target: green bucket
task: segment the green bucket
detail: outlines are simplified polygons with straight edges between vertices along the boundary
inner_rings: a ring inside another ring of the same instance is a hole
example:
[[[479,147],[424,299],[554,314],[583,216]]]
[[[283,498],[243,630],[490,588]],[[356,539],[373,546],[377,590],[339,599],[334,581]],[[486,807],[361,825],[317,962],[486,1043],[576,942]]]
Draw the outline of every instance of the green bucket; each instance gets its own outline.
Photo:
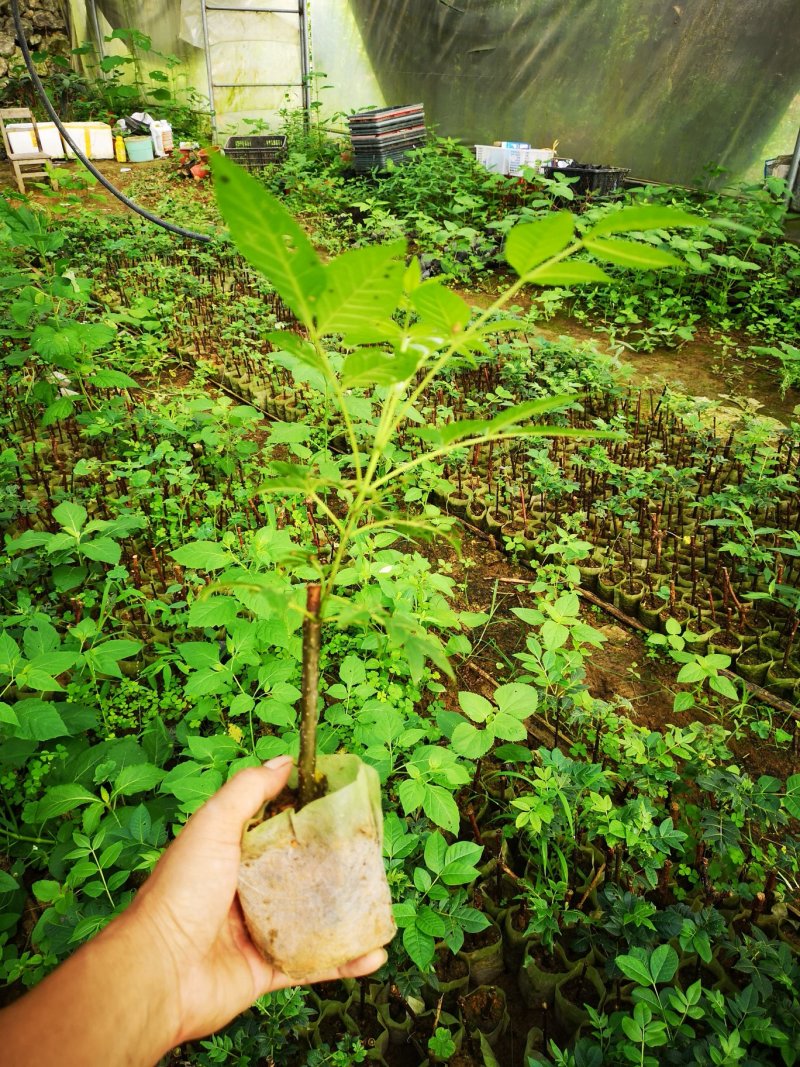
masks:
[[[137,136],[125,137],[124,140],[129,162],[145,162],[154,160],[154,154],[152,138],[149,136]]]

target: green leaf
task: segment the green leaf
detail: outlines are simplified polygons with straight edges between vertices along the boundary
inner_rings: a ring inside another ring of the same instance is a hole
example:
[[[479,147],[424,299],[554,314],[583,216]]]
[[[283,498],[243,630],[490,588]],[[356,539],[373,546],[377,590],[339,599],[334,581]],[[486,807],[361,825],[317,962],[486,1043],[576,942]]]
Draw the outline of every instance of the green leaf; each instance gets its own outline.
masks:
[[[681,669],[676,679],[679,684],[689,684],[705,680],[707,676],[701,665],[695,662],[691,662],[685,664]]]
[[[239,607],[235,599],[228,596],[208,596],[194,601],[189,609],[186,626],[199,628],[212,627],[229,627],[236,619]]]
[[[796,819],[800,819],[800,774],[795,774],[786,779],[786,794],[783,801],[784,808],[791,817]]]
[[[169,554],[182,566],[203,570],[217,570],[230,565],[233,560],[231,552],[223,546],[215,542],[205,541],[196,541],[187,544]]]
[[[400,240],[384,245],[373,245],[349,250],[327,264],[324,268],[325,287],[318,300],[315,318],[319,334],[342,334],[345,344],[361,344],[384,340],[385,332],[380,327],[380,322],[389,321],[400,300],[403,290],[405,240]]]
[[[463,331],[469,322],[471,315],[470,308],[462,298],[437,281],[432,284],[423,285],[414,291],[411,297],[411,302],[426,327],[431,327],[442,332],[443,339]]]
[[[738,692],[733,682],[723,675],[718,675],[710,677],[709,682],[710,688],[729,700],[734,701],[738,701]]]
[[[99,802],[99,798],[88,790],[77,784],[56,785],[46,791],[35,807],[35,822],[42,822],[60,816],[86,804]]]
[[[498,686],[494,693],[494,699],[500,710],[521,720],[529,717],[536,712],[538,703],[538,692],[533,686],[522,683],[510,683]]]
[[[415,923],[405,927],[403,931],[403,946],[411,959],[420,971],[424,972],[428,970],[433,960],[435,951],[435,942],[433,937],[424,933]]]
[[[387,387],[404,382],[413,377],[419,363],[419,354],[412,352],[402,353],[392,357],[378,348],[361,348],[347,355],[341,370],[341,384],[344,389],[357,388],[371,388],[377,386]]]
[[[467,858],[458,858],[452,860],[447,863],[441,873],[441,880],[445,885],[450,886],[466,885],[471,883],[479,877],[479,871]]]
[[[351,687],[362,684],[366,679],[366,670],[361,658],[353,654],[348,654],[342,661],[339,671],[339,676],[341,680],[346,686]]]
[[[472,760],[480,759],[489,752],[495,740],[494,733],[491,729],[480,730],[470,723],[462,721],[454,730],[451,739],[451,744],[454,751],[459,755]]]
[[[682,268],[683,264],[679,257],[665,250],[642,243],[596,237],[584,240],[585,248],[595,256],[616,265],[633,269],[641,269],[658,270],[668,268]]]
[[[19,721],[19,725],[15,732],[15,736],[22,739],[41,741],[45,741],[68,735],[69,731],[53,703],[35,698],[30,698],[16,703],[14,711]]]
[[[0,675],[7,675],[14,677],[20,664],[24,661],[18,645],[11,636],[5,633],[0,633]]]
[[[107,537],[100,537],[80,544],[80,552],[90,560],[102,562],[115,566],[119,563],[121,556],[121,549],[118,543]]]
[[[15,892],[19,887],[19,886],[16,880],[4,870],[0,870],[0,893],[4,893]]]
[[[494,733],[496,737],[508,742],[519,742],[524,741],[527,737],[527,730],[523,724],[519,719],[504,712],[498,712],[493,724]]]
[[[61,420],[71,416],[75,408],[75,403],[72,397],[66,396],[60,396],[47,407],[42,417],[41,424],[45,428]]]
[[[442,937],[446,931],[446,926],[443,918],[431,908],[427,906],[423,906],[418,911],[415,922],[417,929],[428,935],[437,938]]]
[[[407,778],[402,781],[398,788],[398,795],[403,808],[404,813],[407,815],[415,811],[421,807],[425,796],[425,785],[418,779]]]
[[[541,626],[541,638],[544,648],[549,651],[554,651],[562,647],[567,641],[569,637],[569,629],[565,626],[552,620],[548,620]]]
[[[109,368],[97,372],[87,379],[90,384],[97,388],[112,388],[121,389],[136,388],[138,384],[135,380],[125,373]]]
[[[649,987],[651,983],[651,975],[647,965],[635,956],[629,955],[621,955],[616,957],[615,961],[617,966],[627,978],[642,986]]]
[[[667,983],[671,981],[677,970],[679,962],[678,954],[673,947],[666,943],[655,949],[650,956],[649,963],[650,974],[654,983]]]
[[[257,180],[218,154],[213,154],[212,166],[218,206],[238,250],[251,265],[261,272],[304,325],[311,328],[326,284],[326,272],[311,243],[302,229],[276,198],[269,194]]]
[[[612,277],[595,264],[579,260],[575,260],[568,263],[558,263],[551,266],[545,265],[531,274],[529,280],[537,285],[570,286],[577,284],[590,284],[607,283],[612,281]]]
[[[457,805],[452,795],[444,787],[427,784],[424,788],[424,795],[422,803],[423,810],[429,819],[435,824],[452,833],[457,833],[460,817]]]
[[[567,247],[574,238],[574,216],[568,211],[561,211],[534,222],[519,224],[509,232],[505,247],[505,257],[516,272],[523,277],[540,264],[556,255]]]
[[[445,859],[448,849],[447,843],[441,834],[437,831],[433,831],[428,837],[425,844],[424,853],[424,859],[427,866],[434,874],[440,874],[445,863]]]
[[[148,763],[125,766],[113,782],[115,795],[129,796],[154,789],[164,778],[165,772],[159,768]]]
[[[677,713],[685,711],[693,707],[695,703],[695,699],[693,694],[689,692],[679,692],[675,694],[673,705],[673,711]]]
[[[608,215],[595,224],[593,228],[584,235],[584,241],[606,234],[661,229],[707,226],[709,221],[673,207],[652,205],[639,207],[625,207],[618,211]]]
[[[53,508],[52,516],[62,528],[76,538],[80,537],[80,532],[87,519],[87,510],[81,505],[66,501]]]
[[[476,693],[463,691],[458,694],[459,705],[465,713],[473,722],[484,723],[494,711],[492,704],[484,697]]]

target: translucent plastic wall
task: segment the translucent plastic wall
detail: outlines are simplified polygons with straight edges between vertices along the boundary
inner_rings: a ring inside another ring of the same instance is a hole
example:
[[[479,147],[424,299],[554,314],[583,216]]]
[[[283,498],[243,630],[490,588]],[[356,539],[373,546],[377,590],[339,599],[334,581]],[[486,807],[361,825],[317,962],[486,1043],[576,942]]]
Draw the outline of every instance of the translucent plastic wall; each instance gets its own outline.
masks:
[[[388,102],[421,100],[441,133],[480,143],[496,140],[523,140],[543,148],[559,138],[559,151],[587,162],[604,162],[629,166],[638,177],[690,182],[710,163],[737,175],[757,175],[766,157],[792,151],[800,119],[800,0],[418,0],[338,0],[348,4],[367,57]],[[324,70],[330,42],[315,42],[316,60]]]

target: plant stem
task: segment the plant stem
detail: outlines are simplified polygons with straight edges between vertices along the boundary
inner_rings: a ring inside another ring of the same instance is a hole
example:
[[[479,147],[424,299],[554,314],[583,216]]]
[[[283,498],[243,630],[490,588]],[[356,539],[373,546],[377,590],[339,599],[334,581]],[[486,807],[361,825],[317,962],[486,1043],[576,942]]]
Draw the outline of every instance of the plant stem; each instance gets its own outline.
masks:
[[[320,615],[320,600],[321,588],[319,583],[308,583],[306,613],[303,625],[303,653],[301,695],[300,745],[298,764],[298,810],[314,799],[318,792],[315,774],[316,760],[316,738],[321,624]]]

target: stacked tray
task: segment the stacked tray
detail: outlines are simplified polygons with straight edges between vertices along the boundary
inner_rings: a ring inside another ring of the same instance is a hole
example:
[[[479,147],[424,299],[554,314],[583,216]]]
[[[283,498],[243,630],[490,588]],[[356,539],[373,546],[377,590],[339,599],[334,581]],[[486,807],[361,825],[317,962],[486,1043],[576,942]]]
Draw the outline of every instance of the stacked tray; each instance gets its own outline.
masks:
[[[356,171],[366,171],[384,167],[389,160],[397,162],[410,150],[426,142],[427,134],[424,122],[424,108],[422,104],[370,110],[348,117],[353,148],[353,166]]]

